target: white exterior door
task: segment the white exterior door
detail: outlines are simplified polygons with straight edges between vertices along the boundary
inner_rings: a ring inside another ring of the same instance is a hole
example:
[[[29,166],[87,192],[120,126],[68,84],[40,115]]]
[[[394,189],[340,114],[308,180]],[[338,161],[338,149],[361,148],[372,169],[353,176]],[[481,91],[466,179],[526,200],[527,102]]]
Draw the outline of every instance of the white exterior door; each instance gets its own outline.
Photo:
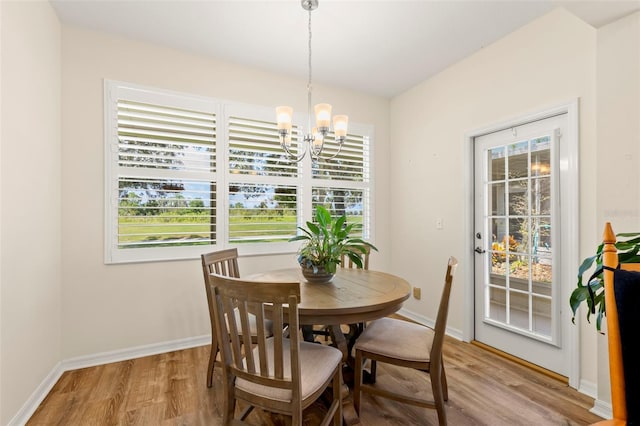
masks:
[[[474,174],[475,295],[474,335],[476,340],[565,376],[569,375],[570,358],[565,351],[567,345],[563,336],[566,324],[561,313],[565,303],[561,280],[560,244],[561,238],[560,201],[560,146],[567,124],[567,114],[561,114],[553,117],[478,137],[474,141]]]

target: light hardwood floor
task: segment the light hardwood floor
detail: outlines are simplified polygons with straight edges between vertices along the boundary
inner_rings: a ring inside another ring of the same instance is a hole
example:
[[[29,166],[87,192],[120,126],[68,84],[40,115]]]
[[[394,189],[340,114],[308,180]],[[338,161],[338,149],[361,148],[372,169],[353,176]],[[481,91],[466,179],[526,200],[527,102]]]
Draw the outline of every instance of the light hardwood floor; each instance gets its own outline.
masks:
[[[214,376],[214,388],[208,389],[205,383],[209,346],[195,348],[94,367],[66,372],[31,418],[29,425],[220,425],[220,377],[218,368]],[[558,381],[475,346],[448,337],[443,351],[449,386],[449,399],[447,406],[449,425],[586,425],[601,419],[588,411],[593,405],[593,399],[581,394]],[[436,411],[406,405],[364,394],[361,421],[364,426],[437,425]],[[379,364],[377,384],[398,388],[417,394],[431,394],[427,376],[411,371]],[[254,410],[247,420],[252,424],[272,426],[286,424],[282,417]],[[317,403],[305,411],[305,424],[317,425],[324,405]]]

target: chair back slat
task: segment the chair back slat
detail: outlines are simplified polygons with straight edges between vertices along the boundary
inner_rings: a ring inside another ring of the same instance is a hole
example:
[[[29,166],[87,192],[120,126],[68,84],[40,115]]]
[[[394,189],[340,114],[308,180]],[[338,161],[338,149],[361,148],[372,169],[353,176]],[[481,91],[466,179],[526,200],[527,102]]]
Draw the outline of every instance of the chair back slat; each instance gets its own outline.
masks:
[[[240,328],[239,333],[242,338],[243,352],[246,359],[246,367],[250,373],[255,373],[256,371],[252,348],[251,329],[249,321],[249,304],[245,301],[236,300],[236,307],[240,321]]]
[[[268,357],[266,345],[266,339],[267,337],[264,331],[265,315],[264,308],[264,304],[254,303],[252,312],[256,312],[257,338],[257,345],[259,353],[258,359],[260,371],[264,375],[268,370]],[[281,328],[276,329],[281,331]]]
[[[291,347],[291,353],[292,365],[294,361],[298,369],[299,367],[299,358],[300,354],[299,335],[296,331],[299,330],[298,304],[294,296],[290,295],[288,304],[289,318],[290,333]],[[292,381],[292,386],[294,394],[301,395],[301,379],[300,375],[296,375]]]
[[[445,333],[449,306],[450,294],[454,276],[458,265],[458,260],[454,257],[450,257],[448,263],[447,270],[445,276],[445,282],[441,297],[440,303],[434,328],[434,333],[433,342],[430,355],[430,359],[434,366],[439,366],[442,358],[441,355],[444,342],[444,337]]]
[[[221,335],[227,333],[230,337],[229,341],[222,342],[224,346],[230,346],[232,354],[222,351],[224,365],[231,367],[234,375],[264,385],[287,389],[300,389],[299,339],[297,333],[291,333],[288,342],[288,347],[285,352],[285,340],[281,331],[274,334],[272,343],[267,344],[267,337],[262,326],[267,316],[273,321],[274,330],[282,330],[285,314],[288,319],[290,330],[297,330],[297,308],[300,298],[300,282],[278,283],[262,283],[243,280],[211,274],[211,281],[218,309],[216,320],[216,327]],[[257,331],[252,345],[249,323],[249,314],[255,315]],[[234,314],[235,308],[238,312],[239,322]],[[291,359],[289,363],[285,362],[285,355]],[[243,345],[244,352],[240,353]]]
[[[223,315],[224,329],[219,336],[228,336],[227,338],[230,342],[231,355],[233,356],[233,360],[236,365],[240,365],[243,361],[242,346],[243,342],[242,337],[239,333],[240,331],[236,319],[234,302],[230,299],[223,299],[218,311],[219,315]]]
[[[227,249],[201,255],[202,260],[203,270],[206,276],[211,273],[238,278],[240,277],[238,262],[238,253],[236,248],[231,249]]]
[[[275,341],[274,348],[273,360],[274,364],[274,376],[279,379],[284,379],[284,369],[283,346],[283,335],[280,333],[275,333],[274,338]],[[282,318],[283,314],[282,304],[274,304],[272,310],[274,318]]]

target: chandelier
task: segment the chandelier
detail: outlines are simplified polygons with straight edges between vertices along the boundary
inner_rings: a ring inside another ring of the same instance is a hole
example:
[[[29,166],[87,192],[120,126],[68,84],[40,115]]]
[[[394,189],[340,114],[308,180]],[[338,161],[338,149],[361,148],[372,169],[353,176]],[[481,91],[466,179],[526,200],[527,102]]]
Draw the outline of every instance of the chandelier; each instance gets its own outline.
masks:
[[[340,153],[347,134],[348,119],[347,115],[337,115],[333,117],[333,127],[335,142],[339,145],[336,153],[330,156],[322,156],[325,139],[330,130],[332,108],[330,104],[323,103],[314,105],[316,127],[312,127],[312,57],[311,40],[312,36],[311,27],[311,12],[318,7],[318,0],[301,0],[302,8],[308,11],[308,81],[307,85],[308,119],[307,133],[303,136],[303,147],[301,153],[295,153],[291,151],[293,108],[286,106],[280,106],[276,107],[277,125],[281,147],[293,161],[298,162],[302,160],[308,151],[311,158],[315,163],[319,159],[329,160],[335,157]]]

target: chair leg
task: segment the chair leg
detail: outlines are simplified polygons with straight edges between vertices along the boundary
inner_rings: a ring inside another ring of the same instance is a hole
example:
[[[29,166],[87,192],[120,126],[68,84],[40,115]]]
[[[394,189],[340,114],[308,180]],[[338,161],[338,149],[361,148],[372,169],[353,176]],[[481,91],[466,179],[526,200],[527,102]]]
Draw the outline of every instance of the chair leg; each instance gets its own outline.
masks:
[[[341,392],[342,384],[342,367],[343,366],[339,365],[333,380],[333,403],[337,401],[337,408],[334,414],[333,421],[334,426],[342,426],[343,419],[342,408],[342,396]]]
[[[234,418],[236,402],[234,389],[235,385],[234,381],[229,374],[223,374],[223,420],[222,425],[229,425]]]
[[[442,426],[446,426],[447,424],[446,414],[444,402],[442,383],[442,374],[443,370],[441,367],[440,372],[432,371],[430,374],[431,383],[432,387],[432,391],[438,417],[439,425]]]
[[[305,325],[304,325],[300,327],[302,331],[303,339],[304,341],[309,342],[313,342],[315,341],[315,337],[313,331],[313,326]]]
[[[369,360],[371,361],[370,368],[370,383],[373,384],[376,382],[377,367],[377,363],[376,360]]]
[[[446,375],[443,360],[441,362],[442,369],[441,374],[441,378],[443,397],[444,401],[448,401],[448,389]]]
[[[363,371],[363,363],[362,352],[356,349],[355,360],[355,365],[354,388],[354,396],[353,394],[354,406],[358,417],[360,413],[361,391]],[[371,360],[372,366],[375,361]]]
[[[210,353],[207,372],[207,388],[211,388],[213,384],[213,376],[216,358],[219,350],[218,346],[217,339],[214,334],[212,338],[211,348]]]
[[[296,404],[296,407],[293,407],[292,412],[292,426],[302,426],[302,410],[301,405],[298,401],[298,404]]]

